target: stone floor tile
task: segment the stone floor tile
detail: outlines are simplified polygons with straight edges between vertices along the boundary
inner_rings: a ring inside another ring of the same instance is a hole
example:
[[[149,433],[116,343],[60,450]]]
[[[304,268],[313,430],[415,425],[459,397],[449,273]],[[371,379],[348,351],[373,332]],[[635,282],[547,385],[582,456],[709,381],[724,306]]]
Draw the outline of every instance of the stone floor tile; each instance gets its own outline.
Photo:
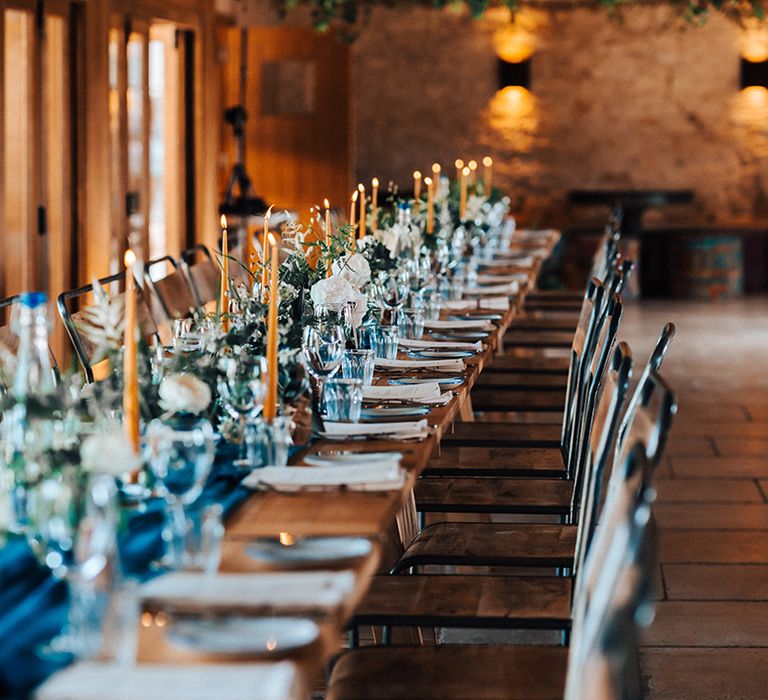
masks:
[[[670,600],[756,600],[768,601],[768,565],[719,565],[663,564],[662,569],[666,597]]]
[[[735,504],[667,503],[657,503],[655,511],[657,522],[665,531],[669,529],[690,529],[753,530],[768,529],[768,504],[764,503]]]
[[[748,503],[765,502],[763,494],[754,480],[703,479],[659,478],[656,482],[659,503]]]
[[[641,666],[643,674],[646,700],[766,700],[766,669],[768,665],[768,649],[763,648],[751,649],[644,649],[641,656]]]
[[[758,647],[768,647],[768,602],[696,601],[659,601],[656,605],[656,616],[650,628],[644,633],[643,646],[710,647],[714,646],[729,647],[737,646]]]

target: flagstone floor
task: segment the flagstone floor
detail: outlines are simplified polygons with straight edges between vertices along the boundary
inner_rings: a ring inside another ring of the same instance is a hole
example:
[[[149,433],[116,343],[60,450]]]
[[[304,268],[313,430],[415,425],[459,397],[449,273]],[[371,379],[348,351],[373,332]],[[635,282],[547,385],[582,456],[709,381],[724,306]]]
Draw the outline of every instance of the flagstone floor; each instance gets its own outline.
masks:
[[[662,372],[678,393],[679,409],[658,481],[657,519],[661,530],[659,577],[661,591],[655,620],[644,641],[642,664],[647,698],[654,700],[761,700],[768,697],[768,300],[763,298],[723,303],[676,302],[645,302],[628,306],[621,336],[630,342],[638,364],[644,362],[665,319],[674,321],[678,328]]]

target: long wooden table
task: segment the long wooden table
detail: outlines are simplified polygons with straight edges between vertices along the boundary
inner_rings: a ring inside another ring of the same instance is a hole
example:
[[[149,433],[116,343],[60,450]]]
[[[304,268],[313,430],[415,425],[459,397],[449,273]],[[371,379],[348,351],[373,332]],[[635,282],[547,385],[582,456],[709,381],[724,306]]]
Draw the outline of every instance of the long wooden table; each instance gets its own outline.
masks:
[[[538,255],[532,268],[516,268],[512,263],[507,267],[492,269],[493,273],[527,272],[528,279],[484,343],[484,349],[466,362],[462,384],[454,388],[454,397],[445,405],[436,407],[426,416],[432,432],[426,439],[415,442],[384,440],[317,441],[293,461],[298,468],[303,465],[303,455],[331,450],[346,450],[360,452],[400,451],[403,455],[402,465],[409,476],[400,491],[368,492],[351,491],[282,493],[276,492],[256,492],[239,508],[226,525],[221,567],[221,572],[250,572],[271,570],[247,554],[248,543],[259,537],[278,537],[282,532],[295,536],[363,536],[374,541],[373,553],[355,564],[356,585],[353,593],[338,610],[320,620],[321,638],[317,643],[297,656],[290,656],[304,673],[308,683],[340,649],[341,630],[378,571],[387,571],[402,550],[395,526],[396,517],[410,497],[414,482],[433,457],[439,455],[441,438],[451,431],[456,420],[471,420],[470,392],[481,372],[502,349],[501,344],[523,302],[526,290],[534,286],[543,257]],[[162,626],[152,624],[141,629],[138,658],[140,662],[160,661],[190,663],[212,660],[204,655],[179,650],[168,644]],[[549,253],[558,240],[551,235],[546,244]],[[377,375],[377,382],[386,383],[386,375]],[[519,246],[518,251],[525,252],[526,246]]]

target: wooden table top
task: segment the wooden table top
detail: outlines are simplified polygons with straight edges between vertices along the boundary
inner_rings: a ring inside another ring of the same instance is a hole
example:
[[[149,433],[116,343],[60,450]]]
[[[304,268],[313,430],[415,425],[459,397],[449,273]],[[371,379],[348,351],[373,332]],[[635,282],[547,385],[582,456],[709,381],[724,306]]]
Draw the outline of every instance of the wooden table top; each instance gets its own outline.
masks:
[[[433,456],[439,456],[441,438],[451,430],[456,420],[471,420],[470,392],[481,372],[492,361],[524,298],[525,289],[533,287],[542,259],[537,257],[533,268],[507,267],[493,269],[496,274],[524,271],[529,274],[529,281],[511,303],[494,330],[485,341],[484,349],[466,362],[463,384],[454,388],[454,397],[446,405],[435,407],[426,417],[432,430],[430,436],[421,441],[363,440],[338,441],[318,440],[304,454],[335,450],[366,452],[398,451],[403,453],[402,465],[408,472],[408,478],[400,491],[376,492],[347,491],[299,493],[255,492],[232,516],[226,524],[220,571],[226,572],[249,572],[271,570],[250,557],[245,550],[249,542],[258,537],[278,537],[279,533],[289,533],[295,537],[325,535],[361,536],[372,539],[376,543],[370,556],[351,567],[356,576],[355,592],[335,614],[318,621],[322,636],[317,643],[294,658],[309,680],[323,668],[331,656],[339,651],[340,634],[344,624],[365,593],[376,570],[387,569],[403,548],[396,535],[395,520],[406,499],[410,497],[414,482]],[[139,662],[195,663],[212,660],[210,656],[181,652],[168,643],[163,630],[154,623],[141,628],[139,646]],[[543,242],[550,251],[557,239],[551,236]],[[378,374],[376,382],[386,383],[386,375]],[[304,464],[300,454],[294,461],[297,466]]]

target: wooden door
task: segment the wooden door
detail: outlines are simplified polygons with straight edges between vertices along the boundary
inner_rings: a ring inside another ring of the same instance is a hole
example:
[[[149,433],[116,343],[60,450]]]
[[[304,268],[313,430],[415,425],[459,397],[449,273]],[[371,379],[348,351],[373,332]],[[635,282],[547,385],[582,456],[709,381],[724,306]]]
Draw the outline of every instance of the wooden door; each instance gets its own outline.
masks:
[[[326,196],[334,206],[345,206],[352,189],[351,174],[352,150],[350,135],[350,47],[311,29],[271,27],[248,29],[247,34],[247,70],[245,108],[248,114],[246,129],[246,168],[253,181],[255,192],[271,204],[296,210],[302,220],[307,220],[309,206],[320,205]],[[225,28],[220,34],[224,59],[223,95],[226,107],[240,103],[240,65],[242,34],[238,28]],[[221,139],[227,152],[228,168],[234,162],[236,152],[231,132],[225,124]],[[230,170],[221,170],[220,179],[222,192]]]

